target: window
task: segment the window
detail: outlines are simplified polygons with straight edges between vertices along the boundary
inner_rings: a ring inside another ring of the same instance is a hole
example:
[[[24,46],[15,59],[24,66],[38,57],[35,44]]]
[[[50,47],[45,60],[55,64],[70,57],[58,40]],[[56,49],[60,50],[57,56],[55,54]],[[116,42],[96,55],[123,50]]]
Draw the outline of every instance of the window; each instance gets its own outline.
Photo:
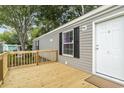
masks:
[[[74,45],[74,40],[73,42],[74,39],[73,30],[68,32],[63,33],[63,53],[68,55],[72,55],[73,56],[74,52],[73,54],[74,51],[74,47],[73,49]]]
[[[39,40],[37,41],[35,41],[35,49],[38,50],[39,50]]]
[[[59,35],[59,55],[63,55],[72,57],[76,58],[80,58],[80,27],[79,26],[74,28],[72,28],[74,29],[67,32],[62,32],[64,33],[60,32]]]

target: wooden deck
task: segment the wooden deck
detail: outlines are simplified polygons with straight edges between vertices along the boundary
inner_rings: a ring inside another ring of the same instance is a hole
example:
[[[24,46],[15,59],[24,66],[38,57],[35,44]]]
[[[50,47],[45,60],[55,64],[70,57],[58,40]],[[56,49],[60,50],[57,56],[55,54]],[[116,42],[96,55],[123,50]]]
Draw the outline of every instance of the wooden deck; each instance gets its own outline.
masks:
[[[10,69],[6,77],[5,76],[4,84],[0,87],[5,88],[44,88],[42,87],[49,88],[81,88],[93,88],[97,87],[83,80],[85,79],[90,76],[91,76],[90,74],[76,69],[60,63],[54,62],[53,63],[41,64],[37,66],[35,65],[34,67],[34,65],[18,67]]]

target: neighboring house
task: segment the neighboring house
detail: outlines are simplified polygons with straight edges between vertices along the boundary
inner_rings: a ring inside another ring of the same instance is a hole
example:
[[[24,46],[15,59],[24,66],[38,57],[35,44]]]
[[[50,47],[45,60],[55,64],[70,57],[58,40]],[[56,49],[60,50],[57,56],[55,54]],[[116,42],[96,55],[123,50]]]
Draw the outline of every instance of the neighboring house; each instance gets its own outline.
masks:
[[[78,69],[87,71],[96,75],[124,84],[124,6],[120,6],[112,5],[110,6],[103,6],[90,12],[59,27],[52,31],[33,40],[33,50],[38,49],[42,50],[47,49],[56,49],[59,51],[58,62],[60,62],[69,65]]]
[[[21,45],[6,44],[5,42],[0,42],[0,52],[13,51],[20,51],[21,49]]]

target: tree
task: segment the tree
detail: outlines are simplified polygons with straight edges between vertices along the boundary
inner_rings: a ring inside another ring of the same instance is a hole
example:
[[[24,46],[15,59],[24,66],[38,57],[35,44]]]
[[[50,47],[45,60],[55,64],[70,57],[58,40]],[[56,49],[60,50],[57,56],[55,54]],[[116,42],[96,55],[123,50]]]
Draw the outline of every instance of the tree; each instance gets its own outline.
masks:
[[[0,23],[3,24],[4,24],[13,28],[14,28],[17,33],[20,43],[22,47],[22,50],[25,50],[25,46],[28,40],[28,35],[27,35],[31,28],[31,26],[34,20],[35,14],[35,6],[1,6],[0,9]]]
[[[64,24],[72,20],[73,19],[78,17],[79,15],[80,17],[80,12],[79,12],[81,8],[78,6],[70,6],[64,5],[54,6],[49,5],[45,6],[39,6],[39,8],[38,8],[40,12],[38,12],[38,15],[36,23],[37,23],[37,27],[38,25],[41,31],[40,34],[43,34],[48,32],[58,27],[59,26]]]
[[[31,35],[32,39],[31,37],[32,40],[41,35],[39,34],[40,30],[37,26],[36,28],[32,28],[31,33]]]
[[[53,6],[47,5],[49,6],[38,6],[40,7],[39,10],[39,11],[43,11],[41,12],[39,12],[38,17],[37,24],[40,28],[41,32],[40,30],[40,35],[41,35],[50,31],[70,21],[84,14],[85,14],[90,11],[99,7],[99,5],[81,5],[83,6],[79,5],[65,5]]]
[[[83,5],[82,10],[84,13],[82,14],[85,14],[91,11],[92,10],[93,10],[101,6],[102,5]]]
[[[41,32],[39,28],[37,27],[34,28],[32,28],[30,35],[31,38],[29,39],[27,45],[27,49],[30,50],[32,49],[32,43],[33,39],[34,39],[39,36],[41,35],[39,33]]]
[[[20,44],[18,38],[17,34],[15,33],[17,32],[11,31],[5,31],[4,33],[0,33],[0,41],[4,41],[8,44]]]
[[[94,5],[82,5],[84,6],[78,5],[68,5],[70,6],[65,5],[53,6],[48,5],[42,6],[32,6],[24,5],[22,6],[0,6],[0,22],[1,26],[3,25],[8,26],[12,28],[16,31],[16,35],[18,36],[18,39],[22,47],[22,50],[25,50],[25,46],[27,45],[31,46],[32,40],[34,38],[38,36],[48,32],[70,21],[98,7],[100,6]],[[37,25],[37,28],[33,28],[33,25]]]

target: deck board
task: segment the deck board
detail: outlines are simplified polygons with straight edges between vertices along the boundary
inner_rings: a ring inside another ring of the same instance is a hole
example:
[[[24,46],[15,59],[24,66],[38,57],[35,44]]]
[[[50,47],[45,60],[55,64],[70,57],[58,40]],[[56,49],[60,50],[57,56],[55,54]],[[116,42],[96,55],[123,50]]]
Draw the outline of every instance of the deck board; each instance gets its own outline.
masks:
[[[32,65],[32,66],[25,67],[27,66],[21,68],[21,67],[13,69],[10,70],[7,75],[4,81],[4,84],[0,87],[5,88],[44,88],[42,87],[49,88],[93,88],[97,87],[83,80],[91,76],[91,74],[79,70],[68,66],[57,62],[52,62],[54,63],[43,64],[36,66]]]

